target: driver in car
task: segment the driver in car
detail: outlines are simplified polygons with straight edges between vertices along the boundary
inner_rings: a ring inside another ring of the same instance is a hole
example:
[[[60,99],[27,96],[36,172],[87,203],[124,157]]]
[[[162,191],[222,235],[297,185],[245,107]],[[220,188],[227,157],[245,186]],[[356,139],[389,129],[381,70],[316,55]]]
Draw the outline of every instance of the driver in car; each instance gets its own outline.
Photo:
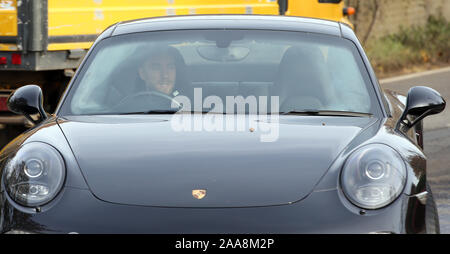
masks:
[[[184,66],[184,61],[177,49],[169,46],[164,47],[156,47],[146,54],[144,61],[137,71],[142,82],[137,85],[136,90],[141,91],[151,91],[172,97],[178,96],[179,92],[176,88],[182,79],[181,74],[182,66]]]

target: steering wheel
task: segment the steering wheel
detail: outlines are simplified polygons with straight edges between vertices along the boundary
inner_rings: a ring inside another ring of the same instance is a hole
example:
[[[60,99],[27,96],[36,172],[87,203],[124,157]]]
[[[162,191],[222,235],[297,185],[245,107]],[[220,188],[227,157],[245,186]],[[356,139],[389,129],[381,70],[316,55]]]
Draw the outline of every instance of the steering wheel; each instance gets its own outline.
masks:
[[[148,108],[163,109],[172,109],[172,103],[179,109],[183,106],[173,98],[166,94],[154,91],[144,91],[129,95],[120,100],[121,101],[112,108],[116,109],[120,109],[122,112],[125,108],[129,112],[142,111],[143,109],[147,110]]]

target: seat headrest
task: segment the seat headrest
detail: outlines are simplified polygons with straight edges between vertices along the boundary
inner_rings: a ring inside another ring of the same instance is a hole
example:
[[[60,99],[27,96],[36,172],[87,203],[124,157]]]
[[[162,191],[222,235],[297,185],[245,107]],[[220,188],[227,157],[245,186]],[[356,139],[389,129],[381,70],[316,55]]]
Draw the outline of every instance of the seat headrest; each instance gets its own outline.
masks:
[[[282,96],[295,95],[323,97],[323,90],[325,83],[326,67],[323,54],[318,47],[290,47],[285,53],[279,66],[278,85]]]

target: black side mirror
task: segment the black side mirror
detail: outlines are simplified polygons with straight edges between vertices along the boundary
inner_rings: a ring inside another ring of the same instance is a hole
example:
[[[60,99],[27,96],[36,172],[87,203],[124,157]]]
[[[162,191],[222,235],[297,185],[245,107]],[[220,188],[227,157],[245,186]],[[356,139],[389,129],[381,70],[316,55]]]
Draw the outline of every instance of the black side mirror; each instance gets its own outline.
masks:
[[[423,119],[427,116],[440,113],[445,109],[446,103],[442,96],[438,92],[431,88],[423,86],[417,86],[411,88],[408,93],[407,98],[406,106],[404,111],[397,124],[397,129],[400,129],[402,127],[408,129],[412,127]]]
[[[7,103],[9,110],[15,113],[23,115],[29,120],[33,123],[36,124],[48,118],[43,106],[43,96],[42,91],[40,87],[36,85],[26,85],[15,90],[8,98]],[[40,116],[38,120],[33,119],[31,116],[36,114],[39,114]]]

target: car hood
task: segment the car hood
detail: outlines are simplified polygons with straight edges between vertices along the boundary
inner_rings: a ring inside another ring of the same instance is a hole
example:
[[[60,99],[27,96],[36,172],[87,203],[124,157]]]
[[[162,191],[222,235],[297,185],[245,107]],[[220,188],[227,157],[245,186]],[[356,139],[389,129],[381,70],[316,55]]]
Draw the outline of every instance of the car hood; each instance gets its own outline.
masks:
[[[362,129],[375,121],[373,118],[363,117],[281,116],[278,122],[278,138],[273,142],[260,142],[264,125],[269,125],[271,121],[252,121],[261,125],[259,128],[231,131],[210,131],[202,130],[178,131],[171,127],[170,115],[139,115],[137,116],[79,116],[65,117],[58,122],[70,145],[89,186],[94,195],[101,200],[121,204],[166,207],[241,207],[264,206],[287,204],[303,199],[311,192],[338,155],[358,134]],[[206,190],[205,196],[201,199],[194,198],[193,190]],[[192,118],[192,123],[199,120]]]

